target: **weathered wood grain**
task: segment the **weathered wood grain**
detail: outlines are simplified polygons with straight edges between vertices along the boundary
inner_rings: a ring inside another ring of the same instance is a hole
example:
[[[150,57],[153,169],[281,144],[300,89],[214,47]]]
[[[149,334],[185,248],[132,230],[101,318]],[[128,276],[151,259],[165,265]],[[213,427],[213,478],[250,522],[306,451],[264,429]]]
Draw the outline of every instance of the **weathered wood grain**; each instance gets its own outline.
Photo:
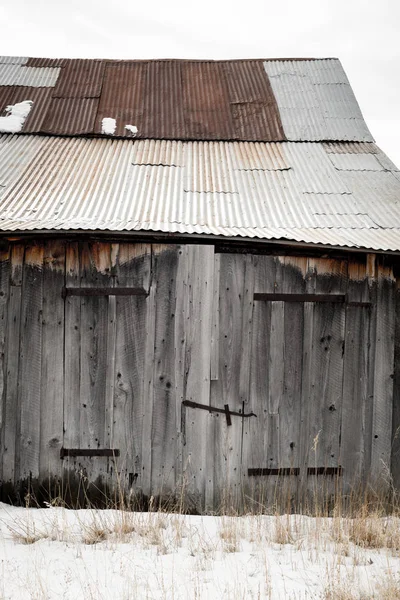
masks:
[[[394,373],[393,398],[392,440],[391,471],[393,479],[393,483],[396,489],[400,489],[400,277],[396,278],[396,310],[395,333],[394,363],[395,367]]]
[[[8,321],[7,314],[7,308],[10,292],[10,247],[0,251],[0,481],[3,481],[3,453],[5,444],[6,412],[6,402],[7,390],[6,386],[7,378],[7,349],[6,345],[7,339],[7,325]]]
[[[369,464],[366,466],[366,446],[370,445],[367,439],[367,409],[370,401],[368,395],[369,357],[371,313],[375,308],[347,306],[346,311],[344,350],[343,394],[342,403],[340,463],[343,469],[343,491],[346,495],[350,493],[359,491],[365,477],[369,477]],[[350,302],[366,302],[370,300],[368,281],[368,273],[372,273],[372,263],[368,258],[365,264],[355,263],[350,262],[347,294]]]
[[[237,411],[243,408],[240,393],[240,378],[242,355],[242,327],[246,257],[242,255],[221,254],[220,259],[219,325],[219,371],[218,380],[213,380],[211,386],[211,405],[221,407],[228,404],[231,409]],[[225,416],[221,415],[215,418],[214,433],[214,481],[218,483],[218,489],[214,484],[214,500],[217,505],[229,505],[241,502],[241,488],[242,419],[233,418],[231,427],[227,427]]]
[[[64,381],[64,301],[61,296],[61,289],[64,284],[65,270],[65,244],[61,241],[49,241],[44,244],[43,296],[42,337],[41,409],[39,472],[41,481],[51,480],[62,475],[62,467],[60,459],[60,449],[63,444],[63,403]]]
[[[395,306],[395,282],[391,268],[387,268],[382,263],[378,268],[378,276],[376,298],[376,328],[374,382],[374,396],[372,422],[371,477],[371,483],[379,488],[382,493],[384,487],[388,490],[390,483],[390,473],[391,433],[392,427],[393,393]]]
[[[81,310],[80,369],[80,448],[105,448],[105,419],[107,378],[107,357],[108,313],[109,297],[81,297]],[[83,243],[80,249],[80,287],[103,286],[112,287],[111,270],[111,244],[97,243]],[[104,481],[107,477],[108,460],[100,457],[96,457],[79,461],[82,466],[85,462],[89,479],[93,481],[100,478]]]
[[[153,257],[153,279],[155,286],[155,321],[154,346],[153,403],[152,428],[152,463],[151,474],[152,482],[151,489],[154,496],[167,496],[175,493],[176,481],[175,471],[178,429],[179,425],[176,421],[175,390],[175,365],[174,352],[175,342],[174,338],[176,302],[176,283],[179,247],[170,245],[155,247]]]
[[[42,322],[43,300],[43,262],[44,250],[43,245],[31,245],[26,247],[23,271],[21,306],[20,354],[18,392],[18,404],[21,410],[20,433],[16,466],[19,480],[24,481],[38,480],[39,474],[41,410],[41,382],[42,360]]]
[[[180,358],[177,367],[177,379],[182,378],[181,392],[183,399],[206,405],[210,405],[210,368],[211,354],[212,312],[214,293],[214,246],[200,246],[194,245],[184,248],[179,256],[178,278],[182,280],[182,299],[177,293],[176,322],[178,329],[176,333],[176,351],[184,346],[184,359]],[[177,424],[182,422],[181,410],[186,412],[183,416],[184,429],[184,444],[182,462],[184,491],[192,504],[199,510],[204,510],[210,479],[210,466],[207,462],[211,443],[210,432],[211,418],[206,411],[195,409],[186,409],[177,402]],[[179,320],[184,326],[179,327]],[[181,362],[183,367],[178,370]],[[183,331],[183,337],[178,334]],[[183,440],[179,439],[180,445]],[[182,261],[185,266],[181,266]]]
[[[118,297],[116,306],[115,363],[113,378],[113,439],[118,442],[121,454],[118,464],[119,482],[124,490],[130,485],[136,491],[143,492],[143,475],[144,459],[142,446],[144,414],[150,410],[150,400],[145,394],[147,308],[146,297],[123,297]],[[116,285],[122,287],[141,286],[148,291],[151,273],[151,246],[142,244],[120,244],[116,253]],[[108,347],[112,345],[112,340],[109,336]]]

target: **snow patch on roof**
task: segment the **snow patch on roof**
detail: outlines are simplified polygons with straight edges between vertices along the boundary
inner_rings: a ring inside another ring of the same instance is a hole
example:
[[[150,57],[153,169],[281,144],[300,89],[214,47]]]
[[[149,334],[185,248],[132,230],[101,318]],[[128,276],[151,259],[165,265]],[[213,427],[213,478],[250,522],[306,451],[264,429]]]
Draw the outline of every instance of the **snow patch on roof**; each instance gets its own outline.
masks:
[[[132,136],[136,136],[138,132],[138,128],[134,125],[129,124],[125,125],[125,129],[129,131],[134,135]]]
[[[17,133],[21,131],[24,123],[32,108],[33,102],[29,100],[26,100],[19,103],[12,105],[6,106],[5,112],[8,113],[5,117],[0,117],[0,132],[7,133]]]
[[[117,126],[116,123],[116,119],[112,118],[107,118],[107,117],[102,119],[102,134],[110,135],[114,135]]]

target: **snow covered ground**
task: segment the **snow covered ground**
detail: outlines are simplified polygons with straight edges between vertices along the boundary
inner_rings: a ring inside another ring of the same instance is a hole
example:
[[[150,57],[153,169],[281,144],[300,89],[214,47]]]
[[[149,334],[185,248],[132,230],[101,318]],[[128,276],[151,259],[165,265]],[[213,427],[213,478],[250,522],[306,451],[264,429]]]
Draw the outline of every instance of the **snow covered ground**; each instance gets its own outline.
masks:
[[[377,598],[381,600],[400,598],[400,521],[396,518],[363,517],[353,520],[334,518],[314,518],[296,515],[278,517],[261,515],[240,517],[187,516],[161,512],[143,513],[85,510],[73,511],[62,508],[26,509],[0,504],[0,599],[93,599],[97,600],[160,599],[308,599],[345,600]]]

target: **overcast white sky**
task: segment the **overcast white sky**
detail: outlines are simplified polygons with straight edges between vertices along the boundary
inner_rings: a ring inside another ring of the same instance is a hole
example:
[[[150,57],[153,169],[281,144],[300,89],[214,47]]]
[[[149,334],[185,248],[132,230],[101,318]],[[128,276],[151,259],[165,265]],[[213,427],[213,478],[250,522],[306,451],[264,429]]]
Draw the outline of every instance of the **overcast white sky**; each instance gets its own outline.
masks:
[[[400,124],[399,105],[400,83],[400,2],[396,0],[276,0],[272,2],[266,0],[203,0],[195,3],[188,0],[80,0],[20,0],[16,3],[9,0],[0,0],[0,54],[9,55],[59,57],[135,58],[216,58],[315,57],[337,57],[341,60],[370,129],[377,142],[400,168]]]

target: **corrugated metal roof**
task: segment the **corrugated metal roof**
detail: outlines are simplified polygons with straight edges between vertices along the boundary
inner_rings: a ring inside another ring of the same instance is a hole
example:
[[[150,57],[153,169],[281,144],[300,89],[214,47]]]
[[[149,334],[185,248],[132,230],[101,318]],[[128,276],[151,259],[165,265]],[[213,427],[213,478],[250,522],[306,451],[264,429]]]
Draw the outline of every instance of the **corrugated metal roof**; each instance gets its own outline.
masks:
[[[39,67],[30,67],[12,63],[0,63],[0,86],[18,86],[41,87],[54,87],[60,74],[61,70],[60,68]]]
[[[28,57],[24,57],[6,56],[0,56],[0,64],[19,64],[19,65],[28,63]]]
[[[47,123],[43,133],[74,135],[102,135],[102,118],[114,118],[118,122],[114,137],[132,138],[132,133],[124,126],[131,125],[137,127],[137,139],[172,139],[179,140],[230,141],[234,140],[267,142],[291,140],[296,141],[335,140],[360,142],[372,140],[340,62],[336,59],[322,60],[270,60],[196,61],[182,60],[124,61],[49,59],[20,59],[11,57],[0,64],[0,99],[4,87],[11,86],[54,87],[51,97],[77,99],[100,98],[95,121],[88,119],[84,123],[72,113],[69,121],[64,113],[59,116],[53,112],[58,105],[62,110],[67,103],[52,103],[49,108],[50,116],[36,120]],[[30,113],[44,109],[34,104]],[[79,110],[86,104],[77,101],[75,105]]]
[[[99,98],[101,94],[105,64],[103,61],[91,60],[69,60],[62,70],[62,76],[58,81],[54,91],[53,96],[59,98]]]
[[[155,231],[288,240],[329,245],[400,251],[400,183],[397,172],[383,171],[338,170],[332,162],[332,155],[319,144],[218,142],[140,141],[2,135],[0,139],[0,228],[4,231],[45,229],[62,230]],[[346,167],[353,167],[354,157],[384,156],[376,146],[376,154],[335,153],[344,159]]]
[[[98,98],[52,98],[44,121],[41,128],[42,132],[50,133],[58,135],[64,135],[69,133],[72,126],[77,135],[87,134],[93,131],[99,100]]]
[[[269,77],[277,102],[282,120],[284,131],[288,140],[299,141],[316,141],[327,140],[372,142],[373,139],[364,121],[357,101],[339,61],[334,59],[314,61],[264,61],[264,68]]]

